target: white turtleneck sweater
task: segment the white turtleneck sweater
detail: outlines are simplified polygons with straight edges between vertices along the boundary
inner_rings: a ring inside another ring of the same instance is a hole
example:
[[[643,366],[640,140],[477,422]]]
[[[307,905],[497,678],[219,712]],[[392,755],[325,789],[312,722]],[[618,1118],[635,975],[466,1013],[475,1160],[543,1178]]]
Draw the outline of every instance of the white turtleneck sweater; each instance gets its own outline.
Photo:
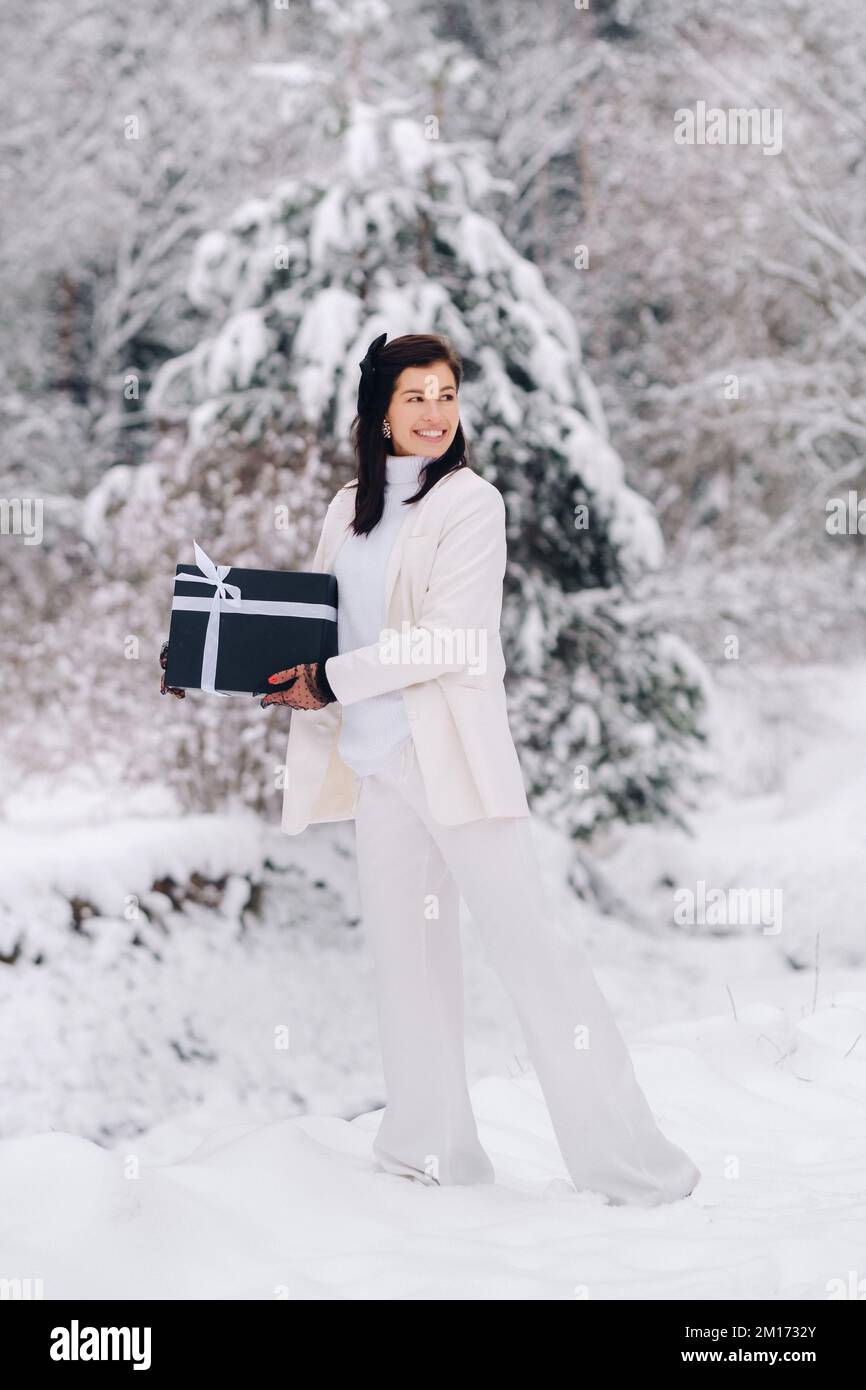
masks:
[[[402,502],[417,491],[421,471],[428,459],[421,456],[387,455],[383,516],[370,533],[356,536],[350,528],[337,553],[333,568],[338,584],[338,654],[377,643],[386,622],[384,586],[386,567],[397,533],[411,511]],[[382,769],[411,734],[400,689],[344,705],[338,747],[341,759],[361,777]]]

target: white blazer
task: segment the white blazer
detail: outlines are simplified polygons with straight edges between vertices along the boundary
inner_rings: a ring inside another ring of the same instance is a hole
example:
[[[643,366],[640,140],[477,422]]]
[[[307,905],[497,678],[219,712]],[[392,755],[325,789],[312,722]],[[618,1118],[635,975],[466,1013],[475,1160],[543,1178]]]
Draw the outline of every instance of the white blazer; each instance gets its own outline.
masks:
[[[291,710],[284,774],[284,794],[281,829],[290,836],[302,832],[308,824],[353,818],[361,779],[341,760],[337,748],[344,704],[400,688],[431,813],[438,823],[453,825],[484,817],[530,815],[519,761],[509,727],[503,678],[506,670],[499,630],[506,559],[505,508],[500,491],[467,466],[440,479],[422,500],[408,508],[388,559],[385,577],[386,626],[378,643],[341,654],[328,661],[328,678],[337,700],[318,710]],[[328,573],[354,515],[356,489],[348,484],[337,493],[327,510],[311,571]]]

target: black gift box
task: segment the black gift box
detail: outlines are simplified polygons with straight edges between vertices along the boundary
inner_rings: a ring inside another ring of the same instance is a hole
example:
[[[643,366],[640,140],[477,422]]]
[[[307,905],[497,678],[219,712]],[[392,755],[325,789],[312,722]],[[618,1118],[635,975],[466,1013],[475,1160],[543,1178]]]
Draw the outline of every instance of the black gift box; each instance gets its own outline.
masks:
[[[303,662],[323,662],[337,653],[337,581],[334,575],[309,572],[288,572],[225,567],[222,579],[229,593],[219,598],[218,643],[214,683],[217,693],[238,694],[281,688],[267,686],[270,674]],[[205,639],[217,585],[184,579],[184,575],[206,576],[198,565],[177,565],[165,673],[166,686],[201,690]],[[291,604],[293,612],[279,612],[268,605]],[[240,589],[240,604],[233,601],[231,585]]]

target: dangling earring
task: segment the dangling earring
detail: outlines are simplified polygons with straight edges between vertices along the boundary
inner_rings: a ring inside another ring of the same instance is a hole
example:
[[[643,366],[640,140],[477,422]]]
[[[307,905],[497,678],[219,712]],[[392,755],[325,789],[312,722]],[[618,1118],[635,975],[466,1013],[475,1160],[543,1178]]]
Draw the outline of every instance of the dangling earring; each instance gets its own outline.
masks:
[[[385,438],[391,438],[391,428],[390,423],[386,417],[383,422],[382,429],[382,433]]]

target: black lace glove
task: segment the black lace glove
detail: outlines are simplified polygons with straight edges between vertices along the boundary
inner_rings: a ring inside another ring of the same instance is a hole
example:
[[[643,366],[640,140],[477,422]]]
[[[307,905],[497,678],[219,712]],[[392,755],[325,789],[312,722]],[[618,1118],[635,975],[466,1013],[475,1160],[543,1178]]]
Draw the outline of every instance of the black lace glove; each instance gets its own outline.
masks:
[[[280,704],[299,709],[317,709],[337,700],[328,682],[323,663],[312,662],[299,664],[274,673],[268,679],[269,691],[261,702],[262,707]],[[272,688],[279,684],[285,684],[285,689],[278,691]],[[262,691],[254,691],[257,696]]]

